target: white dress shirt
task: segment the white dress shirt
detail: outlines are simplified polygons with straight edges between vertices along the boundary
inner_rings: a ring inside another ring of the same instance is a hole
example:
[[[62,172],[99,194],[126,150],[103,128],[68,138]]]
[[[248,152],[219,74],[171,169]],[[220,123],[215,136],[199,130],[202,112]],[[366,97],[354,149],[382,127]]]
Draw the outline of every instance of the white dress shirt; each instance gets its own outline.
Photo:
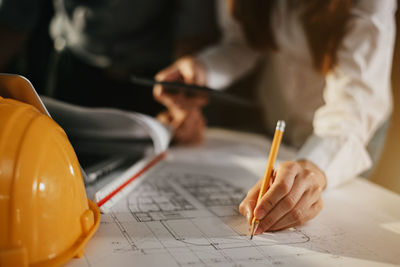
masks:
[[[325,172],[328,182],[328,187],[333,187],[360,174],[372,165],[366,146],[377,129],[389,116],[392,106],[390,78],[395,34],[395,22],[396,0],[360,0],[352,10],[347,32],[337,53],[338,65],[326,76],[321,75],[313,66],[311,54],[298,12],[287,8],[288,0],[278,0],[272,18],[272,24],[279,51],[261,53],[254,51],[247,46],[240,27],[229,15],[225,1],[219,0],[219,22],[224,35],[221,43],[202,51],[197,57],[207,69],[207,85],[214,88],[223,89],[250,70],[258,60],[263,61],[263,68],[258,90],[258,99],[263,108],[266,128],[273,129],[278,119],[283,119],[287,121],[286,139],[288,143],[301,148],[296,158],[310,160]]]

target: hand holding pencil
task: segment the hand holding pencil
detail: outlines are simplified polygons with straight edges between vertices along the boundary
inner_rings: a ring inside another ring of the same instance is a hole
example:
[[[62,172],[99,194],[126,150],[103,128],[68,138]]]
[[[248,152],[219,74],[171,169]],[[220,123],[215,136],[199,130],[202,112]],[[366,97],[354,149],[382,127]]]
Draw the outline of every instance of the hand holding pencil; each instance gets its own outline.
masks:
[[[322,208],[321,192],[326,187],[326,179],[324,173],[314,164],[308,160],[288,161],[279,165],[272,175],[272,170],[282,134],[283,133],[282,122],[278,122],[277,129],[275,133],[273,143],[271,147],[270,156],[263,179],[261,179],[251,188],[239,207],[240,213],[247,218],[248,223],[252,226],[251,233],[257,235],[267,231],[275,231],[299,225],[313,218],[319,213]]]

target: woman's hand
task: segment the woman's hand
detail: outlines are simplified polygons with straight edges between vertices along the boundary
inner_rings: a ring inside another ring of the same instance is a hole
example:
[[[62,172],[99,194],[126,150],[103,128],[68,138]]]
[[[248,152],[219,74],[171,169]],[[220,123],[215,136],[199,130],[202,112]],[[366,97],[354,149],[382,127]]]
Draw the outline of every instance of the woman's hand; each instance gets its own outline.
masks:
[[[178,81],[183,82],[189,84],[195,84],[203,87],[206,83],[206,70],[204,66],[195,58],[190,56],[186,56],[179,59],[174,63],[170,66],[160,71],[154,78],[158,81]]]
[[[247,195],[240,205],[239,208],[240,213],[247,218],[250,225],[254,216],[261,221],[255,234],[260,234],[266,231],[275,231],[291,227],[302,224],[316,216],[321,211],[323,204],[322,205],[321,193],[326,185],[326,179],[324,173],[315,165],[309,161],[304,160],[293,162],[285,162],[279,165],[275,172],[269,189],[257,204],[257,200],[262,180],[259,181],[254,187],[250,189]]]
[[[182,144],[197,144],[202,142],[204,138],[204,131],[206,123],[201,111],[203,106],[207,105],[208,99],[207,95],[198,93],[194,94],[190,94],[179,90],[171,90],[160,85],[156,85],[153,89],[154,98],[166,107],[167,111],[161,113],[157,116],[158,120],[174,129],[174,140]],[[161,71],[156,75],[155,79],[159,81],[178,81],[190,84],[203,85],[206,83],[206,72],[204,67],[193,57],[185,57],[178,60],[171,66]]]
[[[199,108],[193,109],[181,112],[176,110],[174,114],[167,110],[161,113],[156,117],[162,124],[168,125],[174,129],[174,140],[178,143],[182,145],[194,145],[202,143],[204,139],[204,130],[206,126],[206,122]]]

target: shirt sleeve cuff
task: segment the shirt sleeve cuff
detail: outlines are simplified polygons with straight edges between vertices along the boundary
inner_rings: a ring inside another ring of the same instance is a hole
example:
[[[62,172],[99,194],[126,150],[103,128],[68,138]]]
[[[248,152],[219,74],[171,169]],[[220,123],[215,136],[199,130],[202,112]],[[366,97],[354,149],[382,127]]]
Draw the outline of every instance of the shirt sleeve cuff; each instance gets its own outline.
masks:
[[[296,159],[305,159],[310,161],[319,167],[326,175],[328,189],[334,188],[343,183],[355,177],[367,169],[371,166],[371,159],[364,146],[359,140],[353,136],[341,137],[321,137],[314,134],[308,138],[306,142],[297,154]]]
[[[207,74],[207,80],[206,85],[217,90],[222,90],[230,85],[239,78],[243,76],[253,68],[260,57],[260,53],[253,50],[241,43],[223,43],[218,45],[210,47],[196,55],[196,57],[201,64],[206,68]]]
[[[218,47],[210,47],[204,51],[199,53],[196,57],[199,62],[205,67],[207,74],[207,80],[206,85],[211,88],[219,90],[222,90],[228,86],[232,81],[230,76],[220,70],[224,67],[220,66],[223,65],[223,60],[217,59],[219,58],[218,53]]]

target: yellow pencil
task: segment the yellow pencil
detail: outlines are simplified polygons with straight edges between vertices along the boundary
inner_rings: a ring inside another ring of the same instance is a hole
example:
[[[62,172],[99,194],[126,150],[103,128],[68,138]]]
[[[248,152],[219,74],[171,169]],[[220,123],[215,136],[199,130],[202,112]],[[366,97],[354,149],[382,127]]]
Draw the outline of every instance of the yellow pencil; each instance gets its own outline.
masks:
[[[285,127],[285,122],[282,120],[278,120],[277,124],[269,154],[268,160],[262,183],[259,193],[258,197],[257,202],[258,203],[269,188],[270,180],[272,173],[273,168],[282,138]],[[251,234],[250,239],[252,239],[254,235],[254,234],[258,227],[260,222],[257,218],[253,217],[251,228]]]

